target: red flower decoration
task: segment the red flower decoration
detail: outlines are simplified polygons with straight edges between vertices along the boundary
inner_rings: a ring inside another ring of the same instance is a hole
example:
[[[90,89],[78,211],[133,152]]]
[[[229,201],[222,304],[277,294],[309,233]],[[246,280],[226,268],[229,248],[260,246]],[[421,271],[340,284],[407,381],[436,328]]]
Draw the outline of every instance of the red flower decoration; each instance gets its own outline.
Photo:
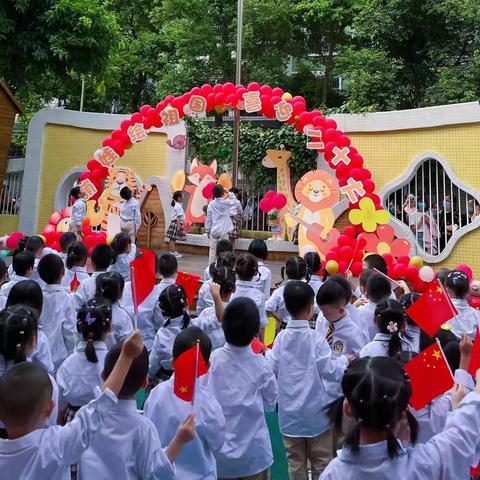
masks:
[[[365,250],[371,253],[377,253],[381,255],[388,253],[397,258],[401,256],[409,255],[410,249],[410,242],[403,238],[395,238],[395,233],[393,227],[389,225],[378,225],[377,229],[375,233],[363,233],[358,236],[366,240],[366,245]]]

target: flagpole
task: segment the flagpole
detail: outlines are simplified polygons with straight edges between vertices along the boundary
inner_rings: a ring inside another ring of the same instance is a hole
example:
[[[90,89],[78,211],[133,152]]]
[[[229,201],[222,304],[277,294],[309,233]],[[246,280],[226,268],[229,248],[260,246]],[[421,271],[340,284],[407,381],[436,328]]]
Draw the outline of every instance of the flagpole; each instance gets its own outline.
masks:
[[[198,373],[199,356],[200,348],[200,340],[198,339],[197,338],[196,349],[195,365],[194,372],[194,379],[192,396],[192,400],[191,404],[193,409],[194,404],[196,389],[196,385]]]
[[[387,275],[383,273],[375,268],[373,268],[374,271],[379,274],[393,283],[398,286],[400,286],[400,284]]]
[[[138,324],[138,309],[137,296],[135,280],[135,267],[131,266],[130,267],[131,287],[132,293],[132,297],[134,308],[134,328],[136,331]]]
[[[451,374],[453,380],[455,381],[455,379],[454,375],[452,371],[445,355],[439,339],[437,338],[435,338],[435,340],[439,348],[443,358],[445,362],[448,367],[449,371]]]

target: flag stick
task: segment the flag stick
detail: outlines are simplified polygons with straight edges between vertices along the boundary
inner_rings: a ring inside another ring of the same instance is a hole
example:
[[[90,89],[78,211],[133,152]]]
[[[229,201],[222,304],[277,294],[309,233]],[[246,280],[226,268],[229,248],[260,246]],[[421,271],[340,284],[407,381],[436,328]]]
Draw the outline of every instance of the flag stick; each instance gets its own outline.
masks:
[[[193,385],[192,400],[191,404],[193,408],[194,405],[195,396],[196,390],[196,385],[198,373],[199,356],[200,348],[200,340],[198,339],[197,338],[196,349],[195,365],[194,372],[194,380]]]
[[[346,271],[350,271],[349,270],[354,260],[354,257],[358,247],[359,241],[358,243],[358,239],[355,246],[355,247],[352,254],[352,257],[348,266],[346,270]]]
[[[374,271],[387,279],[391,282],[398,286],[400,286],[400,284],[391,278],[387,275],[381,272],[375,268],[373,268]]]
[[[135,280],[135,267],[131,266],[130,265],[131,281],[132,297],[134,309],[134,328],[136,331],[138,324],[138,309],[137,296]]]
[[[448,367],[449,371],[451,374],[453,380],[455,381],[455,378],[453,373],[447,360],[443,350],[439,339],[437,338],[435,338],[437,344],[439,348],[443,358],[445,362]]]

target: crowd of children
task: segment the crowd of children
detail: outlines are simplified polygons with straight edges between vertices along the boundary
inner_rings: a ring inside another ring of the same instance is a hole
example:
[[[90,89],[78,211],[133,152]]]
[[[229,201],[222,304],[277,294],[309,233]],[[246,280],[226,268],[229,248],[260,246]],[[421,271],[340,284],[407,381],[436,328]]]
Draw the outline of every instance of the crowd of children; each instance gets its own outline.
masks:
[[[282,281],[272,288],[272,274],[266,263],[269,251],[264,240],[252,240],[247,253],[236,254],[228,235],[236,201],[217,186],[207,214],[211,252],[195,306],[189,304],[184,288],[176,283],[178,264],[174,242],[170,252],[156,258],[157,283],[135,312],[131,289],[129,264],[137,255],[134,241],[135,219],[125,218],[128,223],[110,244],[95,245],[90,256],[93,273],[86,270],[88,255],[76,225],[60,239],[61,253],[46,249],[40,236],[23,240],[13,257],[10,271],[0,258],[0,471],[5,479],[211,479],[268,480],[274,453],[264,413],[277,410],[291,480],[388,478],[395,474],[411,479],[467,479],[480,457],[480,383],[466,372],[480,316],[468,303],[469,279],[461,270],[442,272],[442,281],[459,314],[436,334],[458,385],[418,412],[408,406],[413,389],[402,366],[433,342],[405,312],[420,297],[402,281],[392,290],[383,256],[368,255],[358,285],[350,277],[324,274],[318,253],[290,257],[282,270]],[[179,358],[196,345],[209,371],[197,380],[194,404],[175,395],[175,373]],[[252,347],[263,341],[269,316],[275,319],[277,334],[273,344],[259,350]],[[172,242],[184,235],[183,214],[179,207],[169,232]],[[142,390],[146,393],[143,416],[137,409],[137,393]]]

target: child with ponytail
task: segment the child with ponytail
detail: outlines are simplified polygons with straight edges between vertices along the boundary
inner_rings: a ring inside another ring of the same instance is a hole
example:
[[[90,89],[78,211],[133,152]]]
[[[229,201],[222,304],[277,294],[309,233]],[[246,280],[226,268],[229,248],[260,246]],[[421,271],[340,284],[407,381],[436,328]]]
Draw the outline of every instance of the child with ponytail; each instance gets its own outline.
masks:
[[[399,357],[403,350],[410,350],[410,344],[403,336],[406,325],[406,321],[403,307],[399,302],[390,299],[386,299],[378,303],[375,310],[375,316],[374,321],[378,328],[378,331],[371,342],[366,344],[360,351],[360,357],[373,357],[380,356]]]
[[[29,361],[36,348],[38,336],[36,313],[30,308],[24,305],[16,305],[8,307],[0,312],[0,377],[10,368],[19,363]],[[55,407],[52,411],[45,425],[55,425],[58,413],[57,403],[58,397],[58,388],[54,379],[49,374],[53,390],[52,395],[52,399],[55,403]],[[3,425],[0,420],[0,438],[6,438],[3,431]],[[39,290],[40,288],[36,283],[35,285]]]
[[[308,282],[314,291],[315,296],[323,283],[322,279],[319,274],[322,267],[320,256],[317,252],[309,252],[304,255],[304,259],[306,263],[307,269],[307,274],[309,278]]]
[[[222,326],[223,316],[223,311],[235,290],[235,274],[232,269],[225,267],[218,268],[214,267],[212,271],[212,282],[209,286],[214,303],[214,306],[204,309],[196,319],[192,320],[192,324],[200,328],[209,335],[212,345],[212,350],[222,347],[225,343],[225,337]]]
[[[132,243],[130,238],[125,232],[119,232],[114,238],[110,245],[114,253],[113,264],[108,267],[108,272],[117,272],[122,276],[125,282],[130,281],[130,264],[136,257],[136,245]]]
[[[285,285],[276,284],[276,289],[266,302],[266,309],[268,313],[273,315],[277,320],[286,325],[291,319],[291,317],[285,306],[284,296],[283,296]],[[309,278],[308,274],[306,261],[301,257],[297,256],[293,256],[287,259],[285,266],[281,269],[282,282],[285,281],[285,274],[286,276],[286,283],[293,280],[298,280],[302,281]]]
[[[178,285],[171,285],[162,291],[159,297],[158,303],[165,322],[161,328],[157,331],[149,357],[149,369],[148,376],[153,379],[158,376],[164,379],[168,378],[172,375],[173,371],[171,363],[172,355],[172,350],[175,339],[179,332],[189,327],[190,323],[190,318],[188,314],[188,301],[183,287]]]
[[[86,246],[83,242],[78,241],[71,244],[68,248],[66,262],[66,270],[62,280],[61,285],[71,291],[75,292],[79,285],[90,277],[86,269],[86,264],[88,257],[88,250]]]
[[[182,191],[174,191],[173,198],[171,204],[172,207],[171,220],[169,227],[165,235],[165,240],[168,244],[170,253],[179,258],[183,256],[176,251],[176,241],[186,241],[185,228],[185,213],[182,205],[183,201],[183,195]]]
[[[93,299],[81,307],[77,315],[77,330],[82,339],[77,345],[75,350],[61,365],[57,373],[57,380],[59,388],[59,409],[63,411],[65,420],[70,420],[79,408],[94,399],[94,388],[103,384],[101,375],[108,350],[105,342],[112,327],[112,318],[111,306],[106,302]]]
[[[106,341],[109,349],[115,344],[125,340],[133,331],[133,325],[132,320],[128,312],[120,303],[123,293],[125,283],[123,278],[118,272],[109,272],[99,275],[96,279],[96,297],[94,298],[97,303],[101,302],[111,304],[111,316],[112,330]]]
[[[452,397],[453,412],[447,421],[443,431],[424,444],[415,445],[419,425],[409,410],[409,401],[412,394],[412,388],[407,375],[395,359],[386,357],[368,357],[355,360],[347,369],[342,381],[343,396],[330,407],[330,415],[339,430],[343,422],[352,425],[345,438],[343,449],[338,452],[338,457],[332,460],[322,475],[321,480],[354,479],[385,479],[389,478],[422,479],[445,479],[462,478],[475,461],[480,431],[480,370],[477,374],[477,385],[475,391],[467,394],[465,387],[457,387]]]

